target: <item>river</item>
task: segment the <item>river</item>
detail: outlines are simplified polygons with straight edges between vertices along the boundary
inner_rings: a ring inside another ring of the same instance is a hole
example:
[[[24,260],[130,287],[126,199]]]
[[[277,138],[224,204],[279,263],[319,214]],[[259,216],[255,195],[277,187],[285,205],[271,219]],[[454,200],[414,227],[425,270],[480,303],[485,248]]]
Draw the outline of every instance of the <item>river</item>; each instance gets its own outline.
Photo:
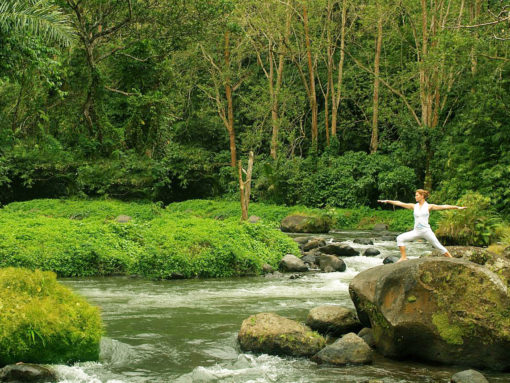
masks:
[[[340,367],[320,366],[306,359],[241,353],[236,340],[242,321],[252,314],[263,312],[273,312],[286,317],[304,322],[310,309],[323,304],[331,304],[353,307],[348,292],[349,281],[359,272],[382,263],[385,256],[399,254],[394,241],[376,241],[374,245],[382,253],[375,257],[356,256],[344,258],[347,268],[345,272],[323,273],[311,272],[298,279],[290,279],[288,274],[278,278],[248,277],[234,279],[153,281],[124,277],[77,279],[61,279],[63,283],[88,299],[91,303],[100,307],[106,328],[106,334],[101,343],[101,361],[56,367],[60,383],[110,383],[173,382],[177,383],[220,382],[232,383],[363,382],[373,379],[386,383],[448,382],[451,375],[466,368],[428,365],[414,362],[398,362],[378,356],[372,365]],[[352,238],[371,237],[373,233],[349,231],[323,235],[327,239],[342,240],[361,251],[371,246],[352,244]],[[427,243],[413,243],[408,250],[408,256],[413,257],[432,250]],[[484,372],[491,382],[510,382],[510,374]]]

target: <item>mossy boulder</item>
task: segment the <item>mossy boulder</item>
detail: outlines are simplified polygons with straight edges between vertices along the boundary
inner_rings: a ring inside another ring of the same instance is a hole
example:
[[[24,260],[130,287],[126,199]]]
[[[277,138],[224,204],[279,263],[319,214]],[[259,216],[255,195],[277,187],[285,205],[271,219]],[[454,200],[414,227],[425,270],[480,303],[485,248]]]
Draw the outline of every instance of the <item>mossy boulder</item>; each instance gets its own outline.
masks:
[[[324,217],[308,215],[295,214],[285,217],[281,222],[280,229],[285,232],[304,233],[327,233],[330,228],[330,219]]]
[[[399,359],[406,358],[414,358],[448,364],[467,365],[473,367],[501,370],[510,369],[510,301],[507,288],[496,275],[484,267],[465,260],[444,258],[429,258],[428,257],[388,265],[378,266],[359,273],[351,282],[349,291],[358,313],[359,318],[364,325],[372,327],[376,346],[383,355]]]
[[[251,316],[244,320],[238,335],[238,339],[242,350],[276,355],[305,356],[311,356],[315,354],[326,345],[325,339],[320,335],[301,323],[285,318],[273,313],[260,313]]]
[[[0,366],[19,362],[36,363],[68,363],[76,361],[91,361],[98,360],[100,339],[103,332],[103,328],[98,309],[92,306],[85,300],[57,282],[55,274],[51,272],[31,271],[26,269],[8,268],[2,268],[0,273]]]

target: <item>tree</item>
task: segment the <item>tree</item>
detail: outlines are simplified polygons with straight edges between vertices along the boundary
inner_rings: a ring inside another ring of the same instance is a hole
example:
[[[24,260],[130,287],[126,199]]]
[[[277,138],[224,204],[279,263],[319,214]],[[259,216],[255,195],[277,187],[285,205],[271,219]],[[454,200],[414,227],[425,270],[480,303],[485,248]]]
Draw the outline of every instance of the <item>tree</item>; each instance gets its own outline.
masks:
[[[66,46],[70,45],[73,41],[75,36],[68,17],[59,7],[49,0],[4,0],[0,5],[0,29],[8,33],[12,32],[21,34],[26,32],[46,38]]]

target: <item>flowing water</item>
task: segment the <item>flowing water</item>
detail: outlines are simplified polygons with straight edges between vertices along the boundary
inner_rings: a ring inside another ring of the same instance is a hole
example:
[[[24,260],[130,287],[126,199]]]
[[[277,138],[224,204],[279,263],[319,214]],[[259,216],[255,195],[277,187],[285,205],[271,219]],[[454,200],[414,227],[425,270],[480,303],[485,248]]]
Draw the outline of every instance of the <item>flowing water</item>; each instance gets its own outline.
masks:
[[[397,362],[378,356],[373,365],[340,367],[320,366],[306,359],[244,353],[239,349],[236,338],[242,322],[250,315],[261,312],[272,312],[303,322],[311,308],[325,304],[332,304],[353,307],[348,292],[349,281],[359,272],[382,263],[385,256],[399,254],[394,241],[376,241],[374,246],[382,252],[376,257],[357,256],[344,258],[347,268],[346,272],[324,273],[308,273],[297,279],[290,279],[288,274],[278,278],[252,277],[216,280],[197,280],[153,281],[121,277],[82,279],[66,279],[62,282],[87,298],[92,303],[101,307],[107,333],[101,344],[101,361],[96,363],[78,363],[72,366],[56,366],[60,383],[174,382],[178,383],[213,382],[251,382],[255,383],[278,382],[363,382],[374,379],[387,383],[406,382],[448,382],[451,375],[466,368],[434,366],[412,362]],[[352,244],[352,238],[370,237],[372,233],[351,231],[324,235],[326,239],[342,240],[360,251],[372,246]],[[410,258],[431,250],[427,243],[415,243],[408,248]],[[491,382],[510,382],[510,374],[492,373],[486,374]]]

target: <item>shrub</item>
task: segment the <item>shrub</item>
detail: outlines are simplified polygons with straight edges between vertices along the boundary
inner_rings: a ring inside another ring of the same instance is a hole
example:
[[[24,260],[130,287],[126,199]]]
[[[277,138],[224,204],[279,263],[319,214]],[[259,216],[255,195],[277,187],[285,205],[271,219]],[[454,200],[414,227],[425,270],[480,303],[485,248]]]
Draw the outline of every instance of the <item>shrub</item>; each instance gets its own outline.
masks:
[[[466,206],[468,209],[447,211],[443,212],[436,235],[449,244],[470,245],[481,246],[488,245],[495,239],[496,235],[497,229],[501,223],[500,217],[490,209],[490,198],[482,195],[476,192],[468,192],[456,202],[458,206]]]
[[[59,284],[54,273],[12,268],[0,269],[0,339],[0,366],[21,361],[31,363],[67,363],[77,361],[97,360],[99,356],[99,344],[103,329],[98,309],[88,304],[85,299],[75,294],[67,288]]]

